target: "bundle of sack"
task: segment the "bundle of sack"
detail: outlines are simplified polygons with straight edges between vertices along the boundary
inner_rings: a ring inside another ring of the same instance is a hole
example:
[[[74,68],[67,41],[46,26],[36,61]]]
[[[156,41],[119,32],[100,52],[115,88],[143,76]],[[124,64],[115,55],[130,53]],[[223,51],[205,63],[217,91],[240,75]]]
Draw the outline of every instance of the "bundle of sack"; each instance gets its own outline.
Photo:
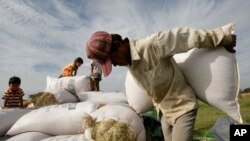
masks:
[[[10,137],[7,141],[21,141],[19,140],[34,141],[38,140],[47,141],[56,141],[61,140],[66,141],[70,141],[74,140],[79,141],[103,141],[107,140],[112,141],[123,141],[125,138],[129,141],[137,141],[135,140],[145,141],[146,139],[145,131],[142,119],[128,104],[118,103],[109,104],[103,105],[95,102],[85,101],[87,102],[69,103],[54,105],[46,106],[39,108],[30,110],[28,109],[4,109],[0,113],[1,126],[0,127],[1,131],[1,135],[6,135]]]
[[[0,136],[8,136],[10,141],[17,141],[21,140],[32,141],[36,140],[53,141],[59,140],[68,141],[77,140],[81,141],[84,140],[89,141],[93,140],[100,141],[107,140],[112,141],[117,141],[127,139],[133,141],[139,140],[142,141],[146,140],[145,131],[142,118],[129,106],[124,92],[101,92],[91,91],[89,76],[82,76],[59,78],[54,78],[47,76],[47,86],[44,91],[31,96],[32,108],[22,109],[4,109],[0,111],[0,120],[4,122],[0,122]]]

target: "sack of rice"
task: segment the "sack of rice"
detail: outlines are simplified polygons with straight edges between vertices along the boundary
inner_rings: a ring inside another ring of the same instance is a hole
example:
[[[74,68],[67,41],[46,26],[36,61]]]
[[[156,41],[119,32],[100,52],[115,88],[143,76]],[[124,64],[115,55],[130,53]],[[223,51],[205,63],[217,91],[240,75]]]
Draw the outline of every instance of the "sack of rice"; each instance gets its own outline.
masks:
[[[45,91],[50,93],[53,94],[58,102],[59,103],[61,104],[66,103],[72,103],[79,102],[77,97],[76,95],[71,93],[71,92],[66,89],[51,89],[47,91]]]
[[[96,104],[92,102],[82,102],[80,103],[70,103],[59,105],[54,105],[40,108],[32,111],[28,113],[19,119],[11,128],[8,132],[7,135],[15,135],[20,133],[33,131],[34,132],[41,132],[52,135],[69,135],[78,134],[82,132],[81,123],[82,119],[88,114],[89,114],[94,111],[98,108],[98,104]]]
[[[21,117],[30,111],[30,109],[24,109],[14,108],[10,108],[8,109],[1,109],[0,112],[0,136],[2,136],[6,134],[7,132],[16,121]]]
[[[47,77],[47,83],[46,90],[44,91],[48,91],[56,89],[66,89],[70,92],[74,94],[77,94],[84,91],[91,91],[90,80],[89,76],[79,76],[69,77],[55,78],[48,76]]]
[[[75,135],[67,135],[55,136],[43,139],[40,141],[86,141],[88,140],[84,140],[83,135],[84,134],[79,134]]]
[[[25,133],[19,134],[8,139],[7,141],[39,141],[43,139],[48,138],[51,136],[43,133],[37,132],[27,132]]]
[[[193,49],[186,53],[179,54],[174,56],[174,58],[178,64],[186,79],[196,93],[197,97],[202,101],[214,107],[219,109],[227,114],[233,119],[239,123],[242,123],[242,118],[240,113],[240,109],[238,100],[239,88],[239,72],[236,59],[235,54],[230,53],[223,48],[224,47],[220,47],[216,49]],[[230,24],[221,28],[227,33],[231,33],[234,25]]]
[[[90,114],[90,116],[85,118],[83,121],[83,128],[88,127],[92,128],[91,135],[92,139],[96,141],[125,141],[123,140],[130,141],[145,141],[146,139],[145,129],[143,123],[143,122],[139,115],[128,106],[130,105],[122,104],[111,104],[102,107],[94,112]]]
[[[82,101],[89,101],[101,104],[103,105],[115,103],[122,103],[126,104],[127,102],[127,100],[125,94],[122,92],[101,92],[89,91],[87,92],[82,92],[78,94],[78,96],[81,102]]]
[[[152,99],[147,93],[145,89],[141,86],[140,85],[133,77],[129,71],[127,71],[127,73],[125,81],[125,92],[127,99],[128,102],[131,107],[138,113],[144,113],[151,110],[153,108],[153,104]]]

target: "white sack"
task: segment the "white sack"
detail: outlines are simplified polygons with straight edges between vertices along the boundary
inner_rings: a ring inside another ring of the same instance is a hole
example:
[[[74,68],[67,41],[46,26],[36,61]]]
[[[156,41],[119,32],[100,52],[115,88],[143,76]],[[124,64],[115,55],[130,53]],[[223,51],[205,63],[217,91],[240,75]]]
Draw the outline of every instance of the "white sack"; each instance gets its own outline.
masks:
[[[82,92],[78,94],[78,96],[81,102],[82,101],[89,101],[97,103],[106,105],[107,104],[118,103],[122,103],[127,104],[127,100],[125,94],[122,92],[101,92],[89,91],[87,92]]]
[[[7,141],[39,141],[43,139],[48,138],[51,136],[43,133],[37,132],[27,132],[25,133],[19,134],[8,139]]]
[[[51,137],[41,140],[42,141],[85,141],[83,137],[83,134],[78,134],[76,135],[67,135],[55,136]]]
[[[90,79],[88,76],[79,76],[69,77],[55,78],[48,76],[47,77],[47,84],[45,92],[46,91],[47,91],[55,89],[68,89],[71,93],[75,93],[77,94],[84,91],[89,91],[91,90]]]
[[[238,100],[240,78],[239,77],[239,73],[238,66],[236,60],[235,54],[230,53],[223,48],[224,47],[220,47],[215,50],[213,49],[194,49],[184,54],[180,54],[173,56],[180,67],[184,75],[188,82],[194,90],[198,98],[202,101],[221,110],[227,114],[233,119],[239,123],[242,123],[242,118],[240,112],[240,108]],[[225,34],[234,34],[234,23],[230,23],[230,24],[223,26],[222,29]]]
[[[215,49],[217,50],[211,49],[193,49],[186,53],[180,54],[174,56],[175,59],[182,71],[186,79],[196,93],[197,97],[202,101],[221,110],[230,116],[231,118],[240,123],[242,123],[242,120],[239,108],[238,96],[239,90],[239,73],[236,61],[235,55],[226,51],[223,47]]]
[[[196,93],[197,97],[202,101],[221,110],[227,114],[233,119],[239,123],[243,122],[240,112],[240,108],[238,98],[240,82],[238,66],[236,60],[235,54],[230,53],[222,47],[218,47],[216,50],[212,49],[194,49],[189,51],[188,53],[175,55],[174,57],[176,61],[180,67],[185,77],[189,83]],[[224,34],[234,34],[235,23],[231,23],[221,27]]]
[[[59,105],[55,105],[44,107],[34,110],[29,113],[25,115],[16,122],[8,132],[7,134],[10,135],[15,135],[20,133],[33,131],[36,132],[41,132],[52,135],[68,135],[77,134],[82,132],[81,123],[83,118],[88,114],[89,114],[94,111],[98,108],[98,104],[97,104],[90,102],[83,102],[79,103],[70,103]]]
[[[130,72],[131,71],[127,71],[127,73],[125,81],[125,91],[127,99],[128,102],[131,107],[138,113],[144,113],[152,109],[153,108],[153,104],[152,99],[147,93],[145,89],[134,79]]]
[[[27,109],[11,108],[7,109],[1,109],[0,112],[0,136],[2,136],[6,134],[7,132],[16,121],[25,114],[29,112],[31,110]]]
[[[111,104],[102,107],[89,115],[98,122],[106,119],[111,119],[119,121],[124,123],[128,125],[128,126],[133,132],[135,136],[138,141],[144,141],[146,140],[146,136],[145,129],[143,123],[143,122],[140,116],[126,104]]]
[[[46,92],[49,92],[55,95],[56,99],[60,104],[67,103],[73,103],[77,102],[77,100],[76,96],[75,96],[66,89],[48,89],[50,90],[46,90]]]

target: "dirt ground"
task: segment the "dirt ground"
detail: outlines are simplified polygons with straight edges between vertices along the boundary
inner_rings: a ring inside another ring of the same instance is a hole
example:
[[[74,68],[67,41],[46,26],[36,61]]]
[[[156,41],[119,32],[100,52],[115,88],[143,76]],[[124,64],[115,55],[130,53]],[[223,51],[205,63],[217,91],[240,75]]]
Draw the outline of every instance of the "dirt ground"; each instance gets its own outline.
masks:
[[[243,93],[239,95],[242,97],[250,97],[250,93]]]

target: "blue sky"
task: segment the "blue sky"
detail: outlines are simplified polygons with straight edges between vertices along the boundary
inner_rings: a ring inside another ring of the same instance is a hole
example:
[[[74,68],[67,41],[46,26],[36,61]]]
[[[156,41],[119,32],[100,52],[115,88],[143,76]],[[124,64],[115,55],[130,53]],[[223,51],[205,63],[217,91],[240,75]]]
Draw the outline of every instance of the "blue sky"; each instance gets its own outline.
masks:
[[[236,21],[237,47],[237,51],[236,55],[240,70],[241,84],[241,88],[250,87],[250,66],[248,62],[250,59],[249,37],[250,37],[249,19],[250,15],[250,1],[242,0],[182,0],[125,0],[121,1],[115,0],[0,0],[0,66],[3,66],[0,70],[0,91],[1,93],[7,89],[8,85],[8,79],[14,75],[21,77],[22,81],[21,86],[26,93],[31,93],[44,90],[46,85],[46,75],[55,77],[59,76],[60,71],[63,66],[71,62],[78,56],[84,58],[84,65],[78,70],[78,75],[85,75],[89,74],[90,68],[90,60],[86,59],[85,49],[85,45],[88,38],[92,33],[98,30],[105,30],[111,33],[117,33],[125,37],[137,39],[143,38],[155,32],[175,27],[188,26],[199,28],[211,28],[224,25],[232,21]],[[113,67],[113,71],[110,77],[104,78],[101,82],[101,89],[105,91],[124,91],[124,82],[127,69],[124,67]]]

